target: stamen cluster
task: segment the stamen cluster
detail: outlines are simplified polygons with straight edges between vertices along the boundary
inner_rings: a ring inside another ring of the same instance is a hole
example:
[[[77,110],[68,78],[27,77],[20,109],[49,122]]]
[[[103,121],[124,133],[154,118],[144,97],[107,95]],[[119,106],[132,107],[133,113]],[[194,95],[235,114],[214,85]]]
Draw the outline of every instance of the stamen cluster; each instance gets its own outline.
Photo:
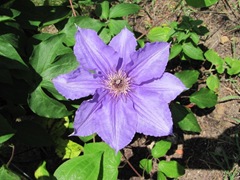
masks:
[[[130,79],[125,72],[124,72],[120,70],[114,73],[109,74],[106,80],[105,81],[106,88],[110,90],[110,94],[111,93],[115,96],[122,94],[126,95],[130,90]]]

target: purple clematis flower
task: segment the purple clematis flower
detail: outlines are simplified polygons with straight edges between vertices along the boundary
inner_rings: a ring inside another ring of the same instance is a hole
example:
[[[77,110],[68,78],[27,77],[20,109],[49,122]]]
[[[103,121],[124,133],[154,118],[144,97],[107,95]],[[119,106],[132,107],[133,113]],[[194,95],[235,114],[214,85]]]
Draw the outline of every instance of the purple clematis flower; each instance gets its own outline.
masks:
[[[135,50],[137,43],[135,38],[132,32],[125,28],[106,45],[93,30],[78,28],[76,35],[76,43],[74,47],[74,53],[80,65],[77,69],[72,72],[56,77],[53,81],[55,87],[65,98],[73,100],[90,95],[94,95],[92,99],[88,101],[84,101],[76,112],[74,124],[74,131],[73,135],[80,136],[87,136],[96,133],[107,143],[117,151],[123,148],[130,143],[136,132],[154,136],[165,136],[172,133],[172,118],[168,103],[174,99],[186,88],[179,79],[169,73],[164,72],[168,61],[170,44],[163,42],[147,43],[143,49]]]

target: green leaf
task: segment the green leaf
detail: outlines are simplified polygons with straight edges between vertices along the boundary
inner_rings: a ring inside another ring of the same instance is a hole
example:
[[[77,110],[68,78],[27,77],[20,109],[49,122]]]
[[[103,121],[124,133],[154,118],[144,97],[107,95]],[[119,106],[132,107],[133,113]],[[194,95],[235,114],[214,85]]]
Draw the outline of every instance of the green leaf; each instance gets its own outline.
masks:
[[[158,171],[160,171],[164,173],[167,177],[172,178],[176,178],[181,176],[184,175],[185,172],[184,167],[183,167],[176,161],[167,161],[163,160],[159,162],[158,167]]]
[[[208,7],[218,2],[218,0],[186,0],[186,3],[191,6],[197,8]]]
[[[192,32],[190,33],[190,37],[196,46],[197,44],[198,46],[198,44],[200,40],[200,38],[198,34],[194,32]]]
[[[111,38],[111,34],[109,29],[107,28],[103,28],[99,35],[99,37],[105,42],[103,43],[107,43],[106,44],[110,42]]]
[[[27,67],[27,66],[24,61],[23,61],[21,57],[13,46],[13,45],[8,42],[11,42],[12,38],[7,41],[6,40],[4,35],[3,35],[1,36],[0,37],[0,56],[2,56],[6,57],[10,60],[16,61],[23,65],[25,66],[23,67]],[[10,61],[9,63],[11,63]]]
[[[218,77],[219,76],[213,75],[212,74],[207,78],[206,83],[209,89],[215,92],[219,92],[218,91],[220,85],[220,81]]]
[[[174,58],[178,55],[179,55],[182,50],[182,46],[179,44],[175,44],[171,47],[170,52],[169,60],[170,60]]]
[[[0,172],[0,178],[3,180],[21,180],[20,176],[19,176],[3,165],[2,167],[1,165]]]
[[[101,161],[103,152],[98,152],[98,153],[82,155],[83,156],[73,158],[65,162],[58,167],[54,173],[54,176],[59,180],[67,180],[67,179],[71,180],[78,179],[89,180],[93,180],[98,179],[100,168]]]
[[[200,73],[196,70],[183,70],[183,71],[175,73],[174,75],[180,79],[187,88],[191,88],[193,84],[195,84],[198,80],[199,75]]]
[[[80,140],[84,142],[85,143],[93,139],[96,135],[95,132],[94,134],[87,136],[79,136]]]
[[[180,32],[182,31],[178,32],[175,34],[177,38],[178,43],[180,43],[182,41],[186,41],[187,39],[190,35],[189,33],[187,34],[184,32]]]
[[[30,58],[30,63],[35,70],[37,72],[40,74],[45,70],[46,70],[49,65],[54,61],[57,55],[61,55],[58,53],[61,46],[63,46],[62,41],[64,37],[63,33],[59,35],[57,35],[53,36],[46,40],[41,42],[40,44],[34,47],[33,53]]]
[[[53,142],[50,136],[44,128],[39,124],[32,121],[22,121],[17,123],[16,128],[17,131],[14,137],[15,139],[16,137],[17,141],[22,143],[26,145],[34,146],[38,147],[45,146],[52,146],[53,144]]]
[[[128,22],[125,20],[118,20],[110,19],[108,25],[111,35],[113,36],[117,34],[125,27],[129,27]]]
[[[191,132],[197,132],[197,133],[201,132],[201,129],[198,123],[197,119],[191,111],[183,106],[179,104],[175,103],[171,103],[170,108],[172,113],[172,117],[174,122],[174,125],[177,125],[181,130]]]
[[[44,80],[51,80],[55,77],[61,74],[65,74],[68,73],[73,70],[77,68],[79,65],[78,61],[76,59],[75,54],[74,56],[73,52],[69,52],[71,53],[64,54],[58,57],[56,61],[48,66],[43,72],[42,70],[41,76],[42,76]]]
[[[206,88],[201,88],[200,90],[194,93],[190,96],[190,102],[194,103],[200,108],[209,108],[215,106],[217,102],[217,95],[212,91]]]
[[[15,130],[11,127],[7,120],[0,114],[0,125],[1,123],[0,130],[0,144],[3,143],[9,139],[15,134]]]
[[[29,107],[30,107],[33,112],[40,116],[51,118],[61,118],[69,115],[73,112],[68,111],[66,107],[61,103],[48,96],[42,89],[41,86],[38,86],[31,94],[28,100]]]
[[[65,43],[69,46],[73,46],[75,43],[75,35],[77,31],[77,29],[76,25],[82,28],[86,28],[95,30],[97,32],[105,25],[104,23],[99,21],[100,20],[93,19],[89,17],[82,16],[78,16],[76,17],[70,17],[67,23],[62,31],[60,31],[60,33],[64,33],[66,35],[64,39],[64,43]]]
[[[152,168],[152,163],[153,163],[151,159],[142,159],[140,162],[139,166],[149,174],[151,172]]]
[[[230,75],[236,75],[240,73],[240,67],[239,69],[240,65],[240,60],[235,59],[228,57],[227,57],[224,59],[228,66],[227,69],[227,73]]]
[[[155,158],[159,158],[165,156],[167,152],[171,147],[171,143],[168,141],[160,140],[162,141],[160,141],[156,143],[151,151],[152,156]]]
[[[210,49],[206,52],[205,51],[204,57],[205,55],[206,59],[214,65],[216,66],[216,69],[218,73],[222,74],[224,71],[224,63],[223,59],[219,57],[219,56],[214,50]]]
[[[204,60],[203,53],[203,52],[199,47],[195,47],[192,43],[185,43],[182,45],[183,51],[188,57],[189,57],[195,60]]]
[[[160,171],[158,171],[157,174],[157,180],[167,180],[166,176]]]
[[[98,5],[96,10],[100,11],[100,13],[98,13],[101,20],[102,19],[106,19],[104,20],[108,19],[109,15],[109,10],[110,12],[109,6],[109,2],[108,1],[104,1]]]
[[[44,177],[49,177],[50,175],[46,168],[46,161],[43,161],[38,167],[34,173],[34,176],[36,179],[40,179]]]
[[[1,11],[4,11],[0,13],[5,15],[0,15],[0,22],[7,21],[9,20],[16,21],[13,19],[21,14],[21,12],[14,9],[8,9],[4,8],[3,10],[1,7]]]
[[[118,173],[118,167],[120,163],[121,159],[121,153],[119,152],[117,153],[105,143],[89,143],[84,145],[84,155],[92,155],[100,152],[104,152],[103,155],[103,157],[102,172],[99,174],[101,178],[99,178],[104,180],[113,179],[117,179]]]
[[[83,147],[80,145],[70,140],[68,140],[62,139],[58,137],[58,138],[59,139],[55,140],[56,148],[55,150],[57,155],[61,158],[64,159],[71,159],[75,157],[78,157],[81,152],[83,151]]]
[[[140,9],[140,7],[138,5],[134,4],[125,3],[121,3],[119,4],[118,4],[110,8],[110,12],[109,16],[110,20],[112,18],[116,18],[126,16],[130,14],[132,14],[137,13]]]
[[[163,42],[167,42],[169,40],[170,36],[170,34],[171,28],[167,27],[155,27],[153,28],[148,32],[147,37],[151,42],[157,42],[155,41]]]

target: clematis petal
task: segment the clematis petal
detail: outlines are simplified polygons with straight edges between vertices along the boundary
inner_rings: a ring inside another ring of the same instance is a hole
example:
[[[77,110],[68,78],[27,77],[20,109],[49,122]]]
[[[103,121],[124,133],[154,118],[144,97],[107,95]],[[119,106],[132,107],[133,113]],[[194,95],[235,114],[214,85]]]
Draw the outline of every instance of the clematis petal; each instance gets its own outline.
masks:
[[[176,77],[173,75],[169,73],[164,73],[162,77],[158,79],[152,81],[148,83],[144,83],[141,87],[143,90],[147,90],[155,92],[157,92],[159,97],[160,97],[161,101],[168,103],[173,100],[182,92],[187,89],[183,83]]]
[[[137,120],[135,119],[137,115],[135,110],[134,110],[132,101],[128,99],[122,99],[120,98],[116,101],[111,95],[107,95],[105,99],[102,101],[103,105],[96,115],[97,116],[99,117],[100,123],[99,128],[98,126],[97,134],[107,143],[113,148],[117,151],[116,152],[123,148],[130,143],[133,138],[136,131]]]
[[[80,63],[80,64],[84,69],[89,70],[99,71],[104,74],[108,73],[111,70],[115,69],[117,65],[119,57],[112,47],[108,46],[102,41],[94,30],[78,28],[78,30],[75,37],[76,41],[74,48],[74,53],[77,59]]]
[[[161,77],[166,67],[168,61],[170,44],[169,43],[161,42],[158,42],[154,43],[149,43],[145,45],[145,47],[132,54],[131,57],[133,65],[129,65],[127,68],[128,73],[130,77],[133,77],[136,84],[141,84],[141,83],[152,79]]]
[[[142,133],[146,135],[157,136],[164,136],[168,135],[172,133],[172,128],[173,124],[170,110],[168,104],[165,102],[161,102],[160,100],[156,99],[156,93],[138,88],[135,91],[133,99],[134,103],[135,110],[138,112],[138,117],[137,132]]]
[[[92,99],[88,101],[84,101],[80,106],[75,115],[74,126],[74,133],[71,135],[82,136],[87,136],[97,132],[97,128],[101,125],[101,120],[98,116],[98,111],[100,110],[101,112],[102,102],[103,98],[104,98],[106,93],[102,92],[98,90]]]
[[[82,97],[85,97],[89,95],[94,94],[97,88],[101,87],[100,80],[98,77],[94,77],[94,75],[89,72],[82,70],[79,68],[67,74],[64,74],[57,77],[52,80],[53,83],[58,92],[68,99],[75,100],[73,99],[78,99]]]
[[[126,28],[124,28],[119,34],[114,37],[113,38],[109,44],[109,46],[113,47],[115,51],[117,51],[122,59],[122,67],[124,68],[126,64],[128,64],[129,63],[131,59],[130,58],[130,54],[134,52],[135,52],[137,44],[136,38],[135,38],[133,33]]]

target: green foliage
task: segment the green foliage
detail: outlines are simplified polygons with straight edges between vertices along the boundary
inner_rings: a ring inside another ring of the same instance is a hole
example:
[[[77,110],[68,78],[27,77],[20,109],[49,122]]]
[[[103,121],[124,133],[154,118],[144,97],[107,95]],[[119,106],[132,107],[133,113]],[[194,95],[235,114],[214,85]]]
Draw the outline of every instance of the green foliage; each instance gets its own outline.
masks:
[[[87,179],[85,180],[97,179],[99,175],[100,167],[101,160],[103,152],[97,152],[99,153],[90,154],[77,157],[74,158],[67,161],[58,167],[56,171],[55,170],[54,175],[58,180],[75,179],[76,179],[76,177],[80,179]]]
[[[151,159],[142,159],[140,162],[140,168],[141,168],[147,172],[149,174],[151,172],[152,168],[152,163],[153,163]]]
[[[206,57],[207,61],[211,62],[215,67],[218,73],[221,74],[224,72],[224,62],[222,58],[220,57],[219,56],[214,50],[211,49],[209,50],[206,52],[205,52],[204,56]]]
[[[155,27],[151,29],[147,35],[147,38],[152,42],[158,41],[163,42],[167,42],[169,39],[171,34],[170,33],[171,28],[169,27]]]
[[[49,177],[50,175],[46,168],[46,161],[43,161],[36,170],[34,174],[35,178],[37,179],[41,179],[41,177]]]
[[[153,157],[155,158],[159,158],[165,155],[170,148],[171,147],[171,143],[167,141],[162,140],[156,143],[151,151]]]
[[[3,143],[9,139],[13,136],[14,136],[15,132],[15,131],[4,117],[0,114],[0,125],[1,123],[0,130],[0,144]]]
[[[196,8],[208,7],[218,2],[218,0],[186,0],[186,2],[187,4]]]
[[[209,89],[215,92],[219,92],[218,91],[220,85],[220,81],[219,78],[215,75],[211,75],[207,78],[206,83]]]
[[[179,78],[187,88],[191,88],[193,85],[194,84],[198,81],[198,78],[200,73],[196,70],[186,70],[179,72],[175,73],[175,76]]]
[[[185,173],[184,167],[183,167],[177,162],[173,160],[168,161],[164,160],[159,160],[159,158],[163,158],[171,148],[171,142],[163,140],[161,140],[155,144],[151,151],[152,159],[142,159],[139,163],[140,168],[141,168],[149,174],[150,174],[153,167],[153,162],[158,162],[158,174],[157,176],[159,180],[164,180],[168,178],[177,178],[181,176]]]
[[[180,176],[184,175],[185,172],[184,167],[183,167],[176,161],[167,161],[161,160],[163,161],[160,161],[158,165],[158,169],[159,171],[164,173],[167,177],[174,178],[176,178]]]
[[[5,166],[1,166],[3,167],[0,167],[0,178],[4,180],[12,180],[10,179],[14,180],[12,179],[17,180],[21,180],[21,177],[16,174],[6,167]]]
[[[227,66],[227,73],[230,75],[236,75],[240,73],[240,67],[239,69],[240,65],[240,60],[235,59],[233,58],[227,57],[223,60],[226,62]]]
[[[104,143],[90,143],[85,145],[84,150],[84,155],[70,159],[58,167],[59,168],[55,171],[54,176],[58,179],[75,179],[76,176],[80,179],[98,179],[96,178],[105,179],[116,179],[118,174],[118,164],[119,166],[121,156],[120,153],[116,154],[113,149],[112,149],[107,145]]]
[[[129,14],[133,14],[139,11],[140,9],[141,8],[137,5],[135,4],[121,3],[123,4],[119,4],[115,6],[111,7],[110,11],[109,16],[110,19],[115,18],[117,18],[129,15]]]
[[[206,88],[201,88],[200,90],[194,93],[190,96],[190,100],[191,102],[196,104],[199,108],[209,108],[215,106],[217,102],[217,96],[213,91]]]
[[[179,104],[175,103],[172,103],[170,106],[171,111],[172,113],[172,117],[175,125],[177,125],[181,130],[191,132],[197,132],[197,133],[201,132],[201,129],[197,121],[197,120],[192,111]]]

